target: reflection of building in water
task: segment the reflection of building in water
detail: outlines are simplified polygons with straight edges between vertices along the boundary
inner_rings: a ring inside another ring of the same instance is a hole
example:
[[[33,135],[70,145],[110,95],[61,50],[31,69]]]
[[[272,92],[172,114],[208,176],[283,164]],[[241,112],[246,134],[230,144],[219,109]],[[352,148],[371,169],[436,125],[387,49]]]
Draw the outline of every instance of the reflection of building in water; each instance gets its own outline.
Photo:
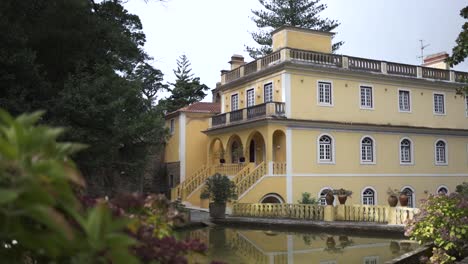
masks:
[[[198,230],[193,230],[189,232],[189,237],[192,239],[197,239],[202,242],[206,245],[209,245],[209,232],[205,229],[196,229]]]
[[[390,242],[390,239],[338,236],[334,236],[322,234],[312,235],[277,233],[266,231],[235,230],[229,229],[226,232],[226,241],[230,249],[243,261],[240,263],[279,264],[293,263],[298,264],[306,263],[337,264],[341,263],[350,264],[354,263],[373,264],[383,263],[407,251],[414,249],[417,245],[413,243],[403,242],[399,243],[406,246],[405,250],[395,250],[395,242]]]

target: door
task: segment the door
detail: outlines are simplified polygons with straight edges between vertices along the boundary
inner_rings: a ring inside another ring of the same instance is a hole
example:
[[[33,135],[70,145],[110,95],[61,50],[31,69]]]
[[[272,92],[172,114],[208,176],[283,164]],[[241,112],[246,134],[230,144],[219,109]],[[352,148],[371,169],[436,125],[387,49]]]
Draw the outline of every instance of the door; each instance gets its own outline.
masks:
[[[255,161],[255,141],[253,140],[251,140],[249,150],[249,162],[254,163]]]

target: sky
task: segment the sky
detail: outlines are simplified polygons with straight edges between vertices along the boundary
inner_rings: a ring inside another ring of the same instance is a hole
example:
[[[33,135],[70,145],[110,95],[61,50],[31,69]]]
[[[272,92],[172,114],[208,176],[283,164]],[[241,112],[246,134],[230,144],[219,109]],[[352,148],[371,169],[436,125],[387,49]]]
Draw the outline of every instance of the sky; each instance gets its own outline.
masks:
[[[253,20],[251,11],[263,8],[257,0],[165,0],[161,2],[154,0],[129,0],[125,5],[129,12],[138,15],[142,21],[147,40],[145,51],[154,58],[153,65],[164,73],[165,82],[174,82],[173,70],[177,67],[176,61],[183,53],[191,60],[193,74],[212,89],[220,80],[220,69],[230,69],[228,62],[233,54],[242,54],[248,62],[252,60],[245,51],[245,46],[255,46],[250,33],[258,30]],[[329,7],[320,13],[320,17],[336,20],[341,24],[333,31],[337,34],[334,40],[346,42],[337,53],[353,56],[411,64],[420,64],[420,40],[429,45],[424,51],[425,55],[445,51],[450,54],[464,21],[459,12],[467,3],[462,0],[394,0],[390,1],[376,0],[321,0]],[[455,70],[468,71],[468,60],[454,67]],[[202,101],[211,101],[211,93]],[[168,92],[160,93],[158,97],[168,96]]]

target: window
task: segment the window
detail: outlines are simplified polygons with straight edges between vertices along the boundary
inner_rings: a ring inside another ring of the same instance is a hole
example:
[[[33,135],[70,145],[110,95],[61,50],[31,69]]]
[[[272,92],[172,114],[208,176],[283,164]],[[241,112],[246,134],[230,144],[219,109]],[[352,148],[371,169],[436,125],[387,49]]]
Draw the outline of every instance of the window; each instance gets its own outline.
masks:
[[[375,191],[370,188],[368,188],[364,190],[362,194],[362,204],[365,205],[375,205]]]
[[[410,91],[406,90],[399,90],[399,111],[404,112],[410,112],[411,110],[411,105],[410,107],[411,102],[410,97]]]
[[[360,102],[361,108],[369,108],[369,109],[373,108],[373,96],[372,87],[366,86],[361,86],[360,89]]]
[[[407,187],[402,190],[403,194],[404,192],[408,197],[408,207],[412,207],[413,209],[414,205],[414,201],[415,199],[414,195],[414,191],[410,188]]]
[[[435,145],[435,161],[436,165],[443,165],[447,164],[447,155],[446,142],[442,140],[438,140]]]
[[[412,162],[412,144],[410,140],[408,139],[402,139],[400,143],[400,163],[405,164],[411,164]]]
[[[238,110],[238,94],[235,94],[231,96],[231,111],[235,111]]]
[[[434,94],[434,113],[437,114],[445,114],[445,109],[444,94]]]
[[[374,141],[369,137],[364,137],[361,141],[361,163],[374,163]]]
[[[332,105],[332,88],[331,83],[323,82],[319,82],[318,85],[318,103],[322,105]]]
[[[250,89],[248,90],[247,91],[247,107],[250,107],[255,105],[255,93],[254,89]]]
[[[272,102],[273,100],[273,87],[272,83],[269,83],[264,85],[264,102]]]
[[[448,193],[448,188],[444,186],[440,186],[439,188],[438,186],[437,193],[438,194],[442,194],[447,195]]]
[[[170,134],[174,134],[175,130],[175,119],[171,119],[170,122]]]
[[[324,135],[319,138],[319,147],[318,151],[319,157],[319,162],[324,163],[329,163],[333,162],[333,155],[332,140],[330,136]]]

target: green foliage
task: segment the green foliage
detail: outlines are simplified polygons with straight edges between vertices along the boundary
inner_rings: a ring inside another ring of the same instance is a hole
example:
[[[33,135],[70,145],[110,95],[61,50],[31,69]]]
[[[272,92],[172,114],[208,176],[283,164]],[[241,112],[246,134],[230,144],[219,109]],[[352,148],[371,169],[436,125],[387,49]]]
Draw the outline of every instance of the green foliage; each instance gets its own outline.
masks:
[[[267,10],[253,10],[252,12],[254,15],[253,20],[261,31],[252,33],[252,37],[260,46],[260,48],[246,47],[251,57],[256,59],[272,52],[272,31],[284,25],[299,27],[329,32],[339,26],[339,23],[335,20],[323,19],[319,17],[319,13],[326,9],[326,4],[320,4],[320,0],[259,0],[260,4]],[[333,51],[337,50],[344,42],[339,42],[334,44],[333,45]]]
[[[296,201],[300,204],[308,204],[317,205],[318,203],[317,199],[313,197],[310,196],[312,195],[308,192],[304,192],[303,191],[301,200]]]
[[[431,195],[428,199],[421,204],[420,213],[416,214],[414,218],[407,223],[405,235],[410,236],[412,240],[416,240],[422,243],[434,243],[435,247],[433,250],[434,254],[430,259],[432,263],[453,263],[456,259],[460,259],[464,254],[463,250],[468,246],[468,197],[457,193],[453,193],[448,196],[443,194],[435,196]]]
[[[452,57],[451,55],[448,59],[448,63],[452,66],[456,65],[464,61],[468,56],[468,22],[465,22],[462,27],[462,30],[459,35],[456,41],[457,45],[453,48],[452,53]],[[460,11],[460,16],[464,18],[466,21],[468,18],[468,6],[467,6]]]
[[[346,190],[346,189],[341,188],[339,189],[334,189],[333,192],[334,195],[343,196],[352,197],[350,196],[354,193],[350,190]]]
[[[127,225],[127,220],[113,221],[108,207],[99,205],[85,213],[76,198],[71,185],[84,186],[84,181],[69,156],[78,150],[83,149],[83,145],[55,142],[63,130],[34,125],[44,115],[40,112],[14,118],[1,109],[0,114],[0,243],[0,258],[6,263],[22,263],[26,258],[32,262],[82,263],[136,263],[136,258],[129,253],[129,246],[135,245],[135,241],[123,232],[123,227]]]
[[[195,102],[201,101],[206,95],[205,91],[209,91],[209,87],[204,84],[200,84],[200,78],[195,76],[190,72],[192,71],[190,62],[186,56],[187,55],[182,55],[177,61],[178,68],[174,72],[176,79],[176,83],[171,84],[172,88],[167,88],[172,94],[168,99],[161,100],[160,104],[166,111],[171,112],[175,111],[181,108],[189,105]]]
[[[115,174],[127,176],[128,182],[140,176],[149,148],[162,146],[166,138],[162,114],[154,105],[157,91],[166,87],[162,82],[163,74],[151,66],[151,58],[143,50],[146,39],[142,29],[142,24],[138,16],[128,13],[120,0],[107,1],[77,0],[24,1],[6,0],[0,2],[0,55],[0,106],[15,115],[40,109],[48,110],[39,122],[67,128],[61,136],[63,140],[88,144],[89,148],[73,156],[86,178],[94,180],[105,174],[102,185],[109,186]]]
[[[227,176],[217,173],[207,179],[205,183],[205,186],[199,198],[205,199],[209,199],[216,203],[222,203],[229,202],[234,199],[237,199],[236,187],[234,183]]]
[[[461,184],[456,186],[456,192],[462,195],[463,196],[468,197],[468,182],[464,182]]]

